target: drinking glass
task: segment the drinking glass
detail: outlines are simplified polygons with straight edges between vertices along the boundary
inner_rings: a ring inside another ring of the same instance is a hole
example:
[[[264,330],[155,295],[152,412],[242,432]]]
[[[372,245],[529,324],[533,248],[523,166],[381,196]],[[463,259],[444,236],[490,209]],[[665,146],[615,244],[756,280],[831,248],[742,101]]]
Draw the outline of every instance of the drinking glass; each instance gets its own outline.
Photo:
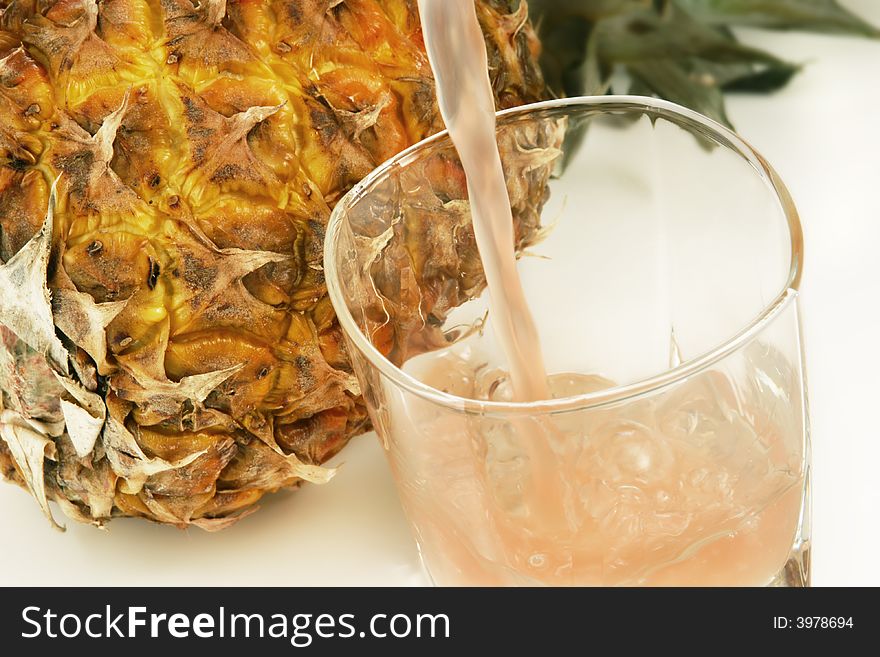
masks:
[[[760,155],[732,131],[686,108],[647,97],[604,96],[556,100],[499,112],[497,134],[516,226],[519,271],[540,335],[554,398],[526,403],[512,402],[504,357],[495,338],[479,256],[474,241],[464,175],[454,148],[445,132],[425,140],[379,167],[337,204],[326,233],[326,281],[372,423],[384,447],[426,569],[437,585],[809,585],[809,435],[798,305],[803,239],[795,208],[779,177]]]

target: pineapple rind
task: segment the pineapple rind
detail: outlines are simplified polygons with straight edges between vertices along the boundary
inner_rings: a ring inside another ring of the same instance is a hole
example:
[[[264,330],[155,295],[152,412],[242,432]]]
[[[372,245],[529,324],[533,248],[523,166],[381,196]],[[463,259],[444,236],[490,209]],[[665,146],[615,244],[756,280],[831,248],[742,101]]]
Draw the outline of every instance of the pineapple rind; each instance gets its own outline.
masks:
[[[249,512],[263,494],[304,481],[326,482],[334,472],[319,466],[369,425],[323,282],[323,232],[332,206],[352,185],[383,160],[441,128],[414,0],[102,0],[0,0],[0,429],[0,473],[28,487],[50,520],[52,498],[69,518],[100,525],[115,516],[132,515],[177,525],[219,529]],[[486,32],[492,78],[500,107],[542,98],[545,90],[536,64],[538,47],[522,1],[480,0],[477,9]]]

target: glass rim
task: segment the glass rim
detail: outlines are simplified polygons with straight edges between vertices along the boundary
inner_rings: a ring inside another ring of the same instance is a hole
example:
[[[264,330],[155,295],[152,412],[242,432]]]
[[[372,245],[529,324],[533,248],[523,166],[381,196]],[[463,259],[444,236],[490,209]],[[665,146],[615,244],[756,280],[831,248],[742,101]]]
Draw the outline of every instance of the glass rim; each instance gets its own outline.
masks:
[[[510,108],[495,113],[497,121],[554,109],[594,107],[606,112],[617,111],[649,112],[658,116],[674,117],[677,126],[684,122],[744,158],[774,195],[788,225],[791,249],[791,262],[786,283],[776,296],[750,321],[729,338],[703,353],[680,364],[634,382],[580,395],[525,402],[480,400],[454,395],[425,384],[392,363],[367,338],[354,320],[338,283],[338,271],[334,250],[346,210],[354,204],[376,183],[396,168],[406,166],[409,160],[425,149],[448,139],[448,130],[443,130],[407,148],[378,166],[341,198],[332,211],[326,230],[324,245],[325,282],[340,325],[348,338],[378,371],[396,385],[419,397],[442,406],[474,413],[498,415],[547,414],[595,408],[645,395],[683,380],[705,369],[734,352],[749,342],[787,308],[792,299],[797,296],[803,265],[803,237],[799,216],[789,192],[776,172],[754,148],[730,129],[704,115],[672,102],[651,97],[627,95],[583,96],[550,100]]]

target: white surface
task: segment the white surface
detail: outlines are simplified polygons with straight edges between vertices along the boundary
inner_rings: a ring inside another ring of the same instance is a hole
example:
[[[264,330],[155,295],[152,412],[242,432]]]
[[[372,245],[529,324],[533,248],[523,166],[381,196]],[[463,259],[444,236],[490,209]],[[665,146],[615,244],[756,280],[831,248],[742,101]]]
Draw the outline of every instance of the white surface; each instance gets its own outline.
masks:
[[[772,97],[732,97],[728,110],[740,133],[768,158],[788,185],[801,212],[806,238],[803,308],[813,431],[813,578],[816,585],[880,585],[880,567],[875,553],[880,542],[880,440],[877,417],[880,398],[880,301],[877,290],[880,247],[880,85],[877,81],[880,42],[809,35],[747,32],[745,39],[807,66],[788,88]],[[357,438],[339,459],[345,464],[331,484],[277,495],[266,501],[261,511],[220,534],[178,530],[131,519],[114,521],[106,533],[70,522],[66,534],[52,531],[27,493],[5,483],[0,484],[2,523],[0,538],[0,584],[5,585],[389,585],[426,584],[378,442],[370,435]],[[880,1],[850,0],[845,3],[880,26]]]

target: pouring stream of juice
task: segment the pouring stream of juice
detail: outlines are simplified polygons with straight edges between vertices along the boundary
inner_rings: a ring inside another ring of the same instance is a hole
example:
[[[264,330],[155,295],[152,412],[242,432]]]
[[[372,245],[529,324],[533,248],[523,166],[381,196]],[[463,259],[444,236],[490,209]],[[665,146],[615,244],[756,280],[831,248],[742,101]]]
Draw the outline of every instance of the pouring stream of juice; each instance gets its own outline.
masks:
[[[466,173],[475,236],[485,273],[490,299],[490,316],[496,335],[506,357],[515,399],[519,401],[535,401],[550,397],[538,333],[526,300],[516,268],[515,245],[512,214],[496,139],[494,98],[489,77],[486,48],[473,0],[419,0],[423,32],[427,51],[434,73],[440,110]]]
[[[473,0],[418,0],[426,49],[435,77],[439,107],[466,174],[475,237],[485,273],[489,295],[490,320],[507,361],[514,401],[526,402],[551,398],[538,332],[527,302],[516,267],[514,226],[511,207],[496,138],[495,105],[489,76],[486,48]],[[532,528],[559,537],[567,533],[562,501],[563,497],[556,458],[550,445],[557,431],[548,417],[524,416],[511,422],[516,431],[527,440],[531,474],[526,485],[536,511],[528,521]],[[518,528],[509,527],[514,535]]]

